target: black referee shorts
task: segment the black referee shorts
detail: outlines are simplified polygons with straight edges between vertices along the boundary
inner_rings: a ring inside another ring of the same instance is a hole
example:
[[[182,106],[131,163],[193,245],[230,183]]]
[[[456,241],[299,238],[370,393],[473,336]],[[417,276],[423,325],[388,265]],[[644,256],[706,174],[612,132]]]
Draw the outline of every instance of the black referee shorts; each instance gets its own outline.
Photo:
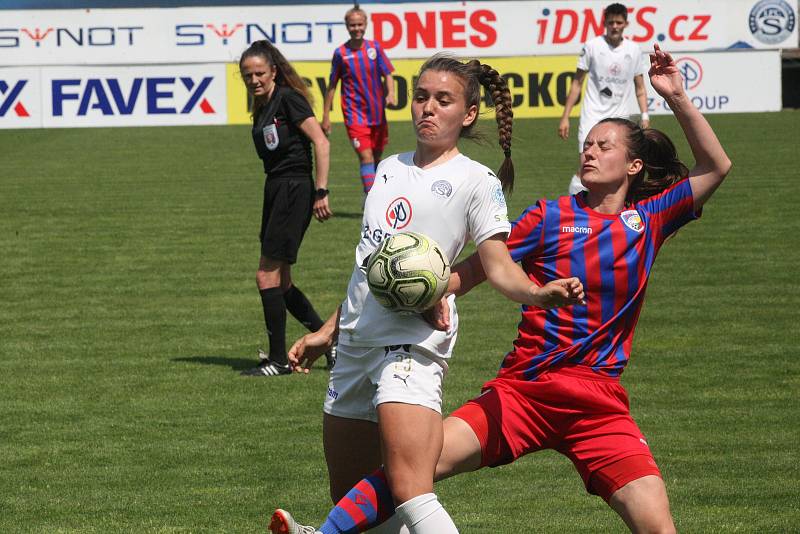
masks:
[[[260,235],[262,257],[284,261],[290,264],[295,263],[302,239],[311,219],[315,193],[314,185],[310,177],[282,177],[265,180],[261,228]]]

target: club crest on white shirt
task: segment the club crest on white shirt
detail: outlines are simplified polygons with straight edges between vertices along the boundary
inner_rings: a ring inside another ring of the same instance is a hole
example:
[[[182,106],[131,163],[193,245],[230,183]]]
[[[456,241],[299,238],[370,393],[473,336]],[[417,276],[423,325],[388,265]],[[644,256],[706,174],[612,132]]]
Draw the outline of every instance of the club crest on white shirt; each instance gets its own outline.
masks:
[[[400,230],[406,227],[411,221],[413,211],[410,201],[404,197],[398,197],[389,204],[385,214],[385,218],[388,225],[395,230]]]
[[[644,223],[640,216],[636,210],[626,210],[621,213],[620,216],[624,224],[630,229],[639,233],[643,232],[644,228]]]
[[[493,183],[491,195],[494,202],[499,206],[506,206],[506,201],[502,190],[502,186],[498,183]]]
[[[273,151],[277,148],[279,143],[279,139],[277,129],[275,123],[267,125],[263,128],[262,132],[265,144],[268,150]]]
[[[431,187],[431,191],[435,194],[447,198],[452,194],[453,188],[449,182],[445,180],[438,180],[433,183]]]

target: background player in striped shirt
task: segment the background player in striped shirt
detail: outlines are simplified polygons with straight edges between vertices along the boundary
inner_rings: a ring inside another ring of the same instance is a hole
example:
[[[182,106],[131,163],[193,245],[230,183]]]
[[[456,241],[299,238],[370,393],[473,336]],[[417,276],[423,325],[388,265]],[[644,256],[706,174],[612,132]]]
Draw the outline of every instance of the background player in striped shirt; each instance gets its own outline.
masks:
[[[683,225],[700,216],[702,207],[730,171],[731,163],[707,121],[691,103],[683,90],[683,81],[672,57],[655,46],[649,74],[652,86],[666,100],[682,128],[697,163],[690,171],[678,158],[672,141],[658,130],[645,130],[625,119],[613,118],[602,121],[589,132],[581,157],[580,177],[588,192],[551,201],[542,200],[527,209],[515,223],[507,244],[512,256],[538,285],[559,278],[577,276],[584,282],[586,305],[544,310],[524,306],[515,346],[505,357],[497,377],[484,384],[482,394],[465,404],[444,421],[443,449],[436,468],[436,480],[485,467],[503,465],[537,450],[554,449],[571,459],[589,492],[601,496],[633,532],[675,532],[665,486],[645,438],[630,415],[627,393],[618,380],[630,356],[631,343],[653,262],[662,243]],[[395,507],[391,496],[383,490],[381,469],[358,483],[334,508],[320,531],[324,534],[362,532],[385,521],[379,532],[409,532],[387,518]],[[450,288],[460,295],[486,279],[479,260],[474,255],[453,268]],[[316,532],[313,528],[294,524],[290,534]]]
[[[342,80],[341,104],[348,136],[359,158],[361,180],[365,194],[370,190],[375,178],[375,169],[388,142],[388,127],[385,114],[385,104],[397,104],[392,73],[394,68],[378,42],[364,39],[367,23],[367,15],[357,4],[345,14],[345,20],[350,39],[335,50],[332,61],[329,85],[324,97],[322,129],[328,136],[331,131],[330,111],[338,83]]]

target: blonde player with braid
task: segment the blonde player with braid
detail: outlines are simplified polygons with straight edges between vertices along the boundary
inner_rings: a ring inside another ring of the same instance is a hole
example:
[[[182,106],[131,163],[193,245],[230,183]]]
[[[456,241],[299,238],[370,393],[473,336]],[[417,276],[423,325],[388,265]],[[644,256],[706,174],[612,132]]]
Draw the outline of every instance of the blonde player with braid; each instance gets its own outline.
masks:
[[[453,262],[470,238],[476,244],[481,264],[491,284],[508,298],[527,305],[548,308],[581,302],[583,289],[577,278],[555,280],[542,287],[535,285],[511,259],[505,241],[510,228],[503,191],[511,189],[513,182],[511,155],[512,112],[510,94],[505,82],[494,69],[475,60],[465,63],[446,55],[436,55],[424,63],[413,91],[411,110],[417,141],[415,151],[391,156],[378,165],[376,180],[366,200],[360,240],[346,300],[319,331],[298,340],[289,352],[291,361],[303,372],[338,339],[338,358],[330,376],[324,409],[323,438],[330,480],[331,497],[337,504],[319,532],[354,532],[371,527],[395,513],[392,520],[379,527],[389,532],[404,528],[414,534],[446,534],[458,531],[433,492],[434,471],[444,442],[441,410],[443,381],[456,339],[458,320],[453,297],[449,299],[449,330],[437,330],[420,315],[400,315],[380,306],[369,293],[362,266],[384,238],[399,231],[411,231],[425,234],[436,240]],[[498,174],[458,152],[458,139],[471,136],[479,111],[481,85],[493,97],[501,146],[506,157]],[[314,533],[315,529],[298,525],[286,511],[276,509],[269,527],[273,533]],[[356,483],[369,485],[369,489],[350,500],[346,495]],[[388,496],[392,506],[380,508],[376,501]]]

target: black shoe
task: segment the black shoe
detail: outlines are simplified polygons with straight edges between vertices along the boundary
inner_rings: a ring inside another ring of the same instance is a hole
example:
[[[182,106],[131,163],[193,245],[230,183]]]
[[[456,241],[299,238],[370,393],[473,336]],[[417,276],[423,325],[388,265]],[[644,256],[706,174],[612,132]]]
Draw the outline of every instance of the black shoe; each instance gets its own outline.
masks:
[[[264,376],[266,377],[271,376],[287,375],[292,373],[292,369],[288,364],[284,365],[268,360],[262,360],[259,365],[250,369],[241,372],[241,375],[246,376],[255,376],[259,377]]]

